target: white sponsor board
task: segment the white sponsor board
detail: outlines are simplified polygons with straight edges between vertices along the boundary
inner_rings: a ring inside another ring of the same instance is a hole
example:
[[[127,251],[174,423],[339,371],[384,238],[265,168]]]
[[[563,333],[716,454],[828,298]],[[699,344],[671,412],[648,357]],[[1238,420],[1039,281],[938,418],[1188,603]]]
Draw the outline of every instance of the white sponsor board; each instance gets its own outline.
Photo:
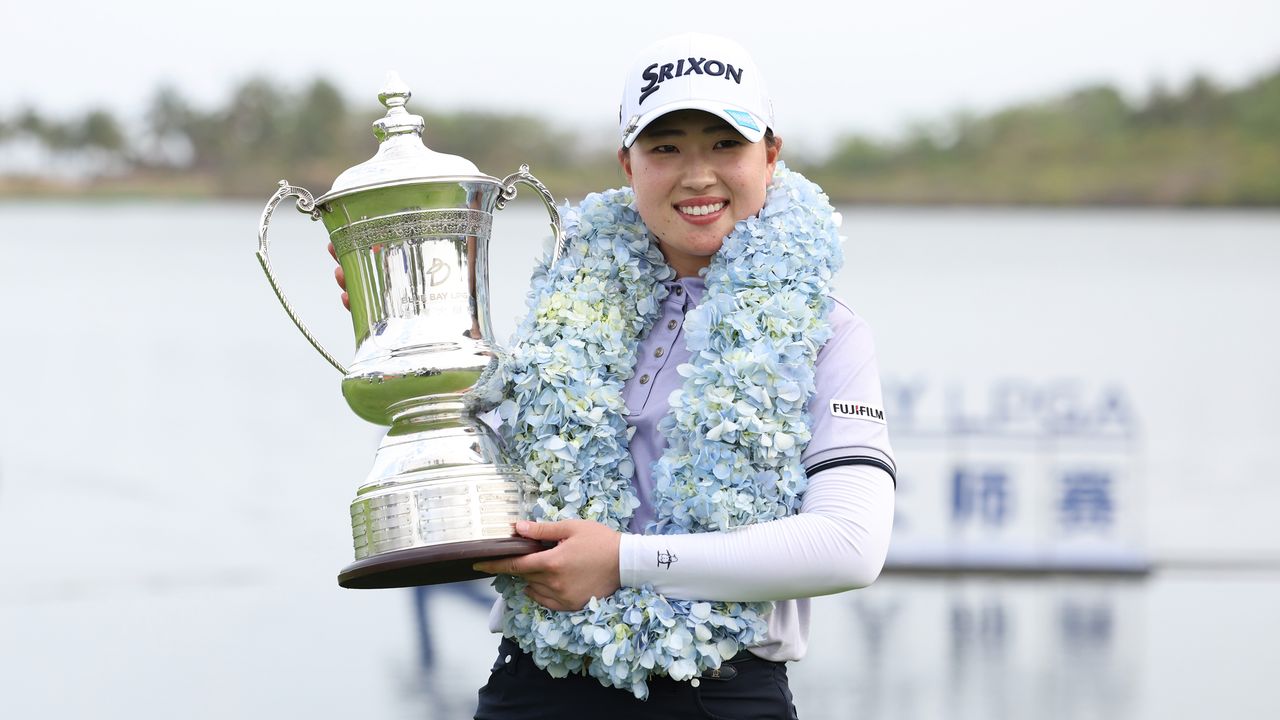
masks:
[[[885,380],[886,409],[899,469],[895,534],[888,564],[901,568],[973,568],[1019,570],[1083,570],[1144,571],[1149,567],[1142,547],[1139,499],[1141,487],[1137,418],[1122,386],[1093,385],[1067,378],[997,380],[983,386],[958,383],[903,382],[890,377]]]

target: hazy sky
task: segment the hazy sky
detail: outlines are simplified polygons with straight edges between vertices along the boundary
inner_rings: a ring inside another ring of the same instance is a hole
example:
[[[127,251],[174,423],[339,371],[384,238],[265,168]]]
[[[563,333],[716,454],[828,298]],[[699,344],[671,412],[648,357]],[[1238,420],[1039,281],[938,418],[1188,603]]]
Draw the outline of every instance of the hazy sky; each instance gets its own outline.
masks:
[[[136,118],[160,82],[172,83],[199,105],[219,104],[234,84],[258,72],[297,86],[318,74],[336,81],[350,99],[373,102],[386,70],[395,67],[415,91],[414,108],[481,107],[543,114],[601,134],[615,122],[622,75],[638,49],[660,37],[689,29],[732,36],[751,50],[773,89],[780,133],[802,148],[846,129],[884,133],[901,128],[908,120],[937,119],[958,108],[988,109],[1010,101],[1035,98],[1094,81],[1110,81],[1135,94],[1157,78],[1178,85],[1197,69],[1233,84],[1280,65],[1280,0],[1071,0],[919,0],[915,2],[737,2],[553,0],[544,3],[374,0],[367,2],[236,0],[187,4],[146,0],[27,2],[4,0],[0,37],[0,116],[27,102],[55,115],[101,105]]]

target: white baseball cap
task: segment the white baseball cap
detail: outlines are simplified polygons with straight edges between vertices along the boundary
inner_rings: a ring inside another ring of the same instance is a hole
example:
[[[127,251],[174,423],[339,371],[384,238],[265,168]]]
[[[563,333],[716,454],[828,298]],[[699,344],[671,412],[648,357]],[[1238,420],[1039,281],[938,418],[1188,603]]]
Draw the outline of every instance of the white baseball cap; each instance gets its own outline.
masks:
[[[752,143],[760,141],[774,122],[772,106],[764,79],[747,51],[732,40],[707,34],[686,33],[661,40],[647,48],[639,55],[627,75],[620,112],[620,124],[623,148],[629,148],[645,127],[658,118],[673,111],[688,109],[701,110],[721,117]]]

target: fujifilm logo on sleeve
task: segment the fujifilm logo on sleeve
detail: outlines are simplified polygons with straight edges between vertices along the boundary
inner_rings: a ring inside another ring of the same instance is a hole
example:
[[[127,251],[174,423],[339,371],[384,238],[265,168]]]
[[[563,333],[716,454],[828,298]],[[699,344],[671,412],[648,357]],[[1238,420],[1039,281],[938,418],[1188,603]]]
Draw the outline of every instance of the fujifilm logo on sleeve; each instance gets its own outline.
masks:
[[[831,414],[836,417],[867,420],[881,424],[886,424],[884,411],[880,408],[861,403],[839,400],[832,400],[831,405]]]

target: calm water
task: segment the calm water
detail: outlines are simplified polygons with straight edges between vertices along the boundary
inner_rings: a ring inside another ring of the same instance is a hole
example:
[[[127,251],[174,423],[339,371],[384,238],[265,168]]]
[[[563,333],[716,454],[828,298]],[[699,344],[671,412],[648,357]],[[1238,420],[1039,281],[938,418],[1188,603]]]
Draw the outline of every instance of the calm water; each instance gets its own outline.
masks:
[[[6,378],[0,429],[0,676],[6,717],[468,717],[496,644],[484,628],[484,587],[450,587],[417,598],[409,591],[343,591],[333,578],[350,557],[347,504],[370,462],[380,431],[353,417],[340,396],[337,374],[302,340],[279,309],[252,256],[257,204],[123,205],[0,203],[6,320],[0,367]],[[1280,213],[882,211],[846,208],[847,262],[840,293],[874,325],[887,386],[923,389],[918,423],[899,432],[903,545],[940,533],[926,502],[941,493],[927,469],[938,455],[971,452],[968,438],[930,445],[930,423],[956,417],[989,429],[1001,416],[992,388],[1020,387],[1022,423],[1085,415],[1098,392],[1123,396],[1133,432],[1116,456],[1129,492],[1119,509],[1125,540],[1164,567],[1146,579],[889,575],[867,590],[819,600],[811,655],[791,669],[802,718],[1123,718],[1276,717],[1280,712],[1280,572],[1280,532],[1273,520],[1280,503],[1279,347],[1271,317],[1280,303]],[[272,232],[275,261],[291,299],[338,358],[350,357],[349,324],[337,302],[321,227],[282,211]],[[510,331],[544,219],[531,201],[498,216],[494,306],[500,336]]]

